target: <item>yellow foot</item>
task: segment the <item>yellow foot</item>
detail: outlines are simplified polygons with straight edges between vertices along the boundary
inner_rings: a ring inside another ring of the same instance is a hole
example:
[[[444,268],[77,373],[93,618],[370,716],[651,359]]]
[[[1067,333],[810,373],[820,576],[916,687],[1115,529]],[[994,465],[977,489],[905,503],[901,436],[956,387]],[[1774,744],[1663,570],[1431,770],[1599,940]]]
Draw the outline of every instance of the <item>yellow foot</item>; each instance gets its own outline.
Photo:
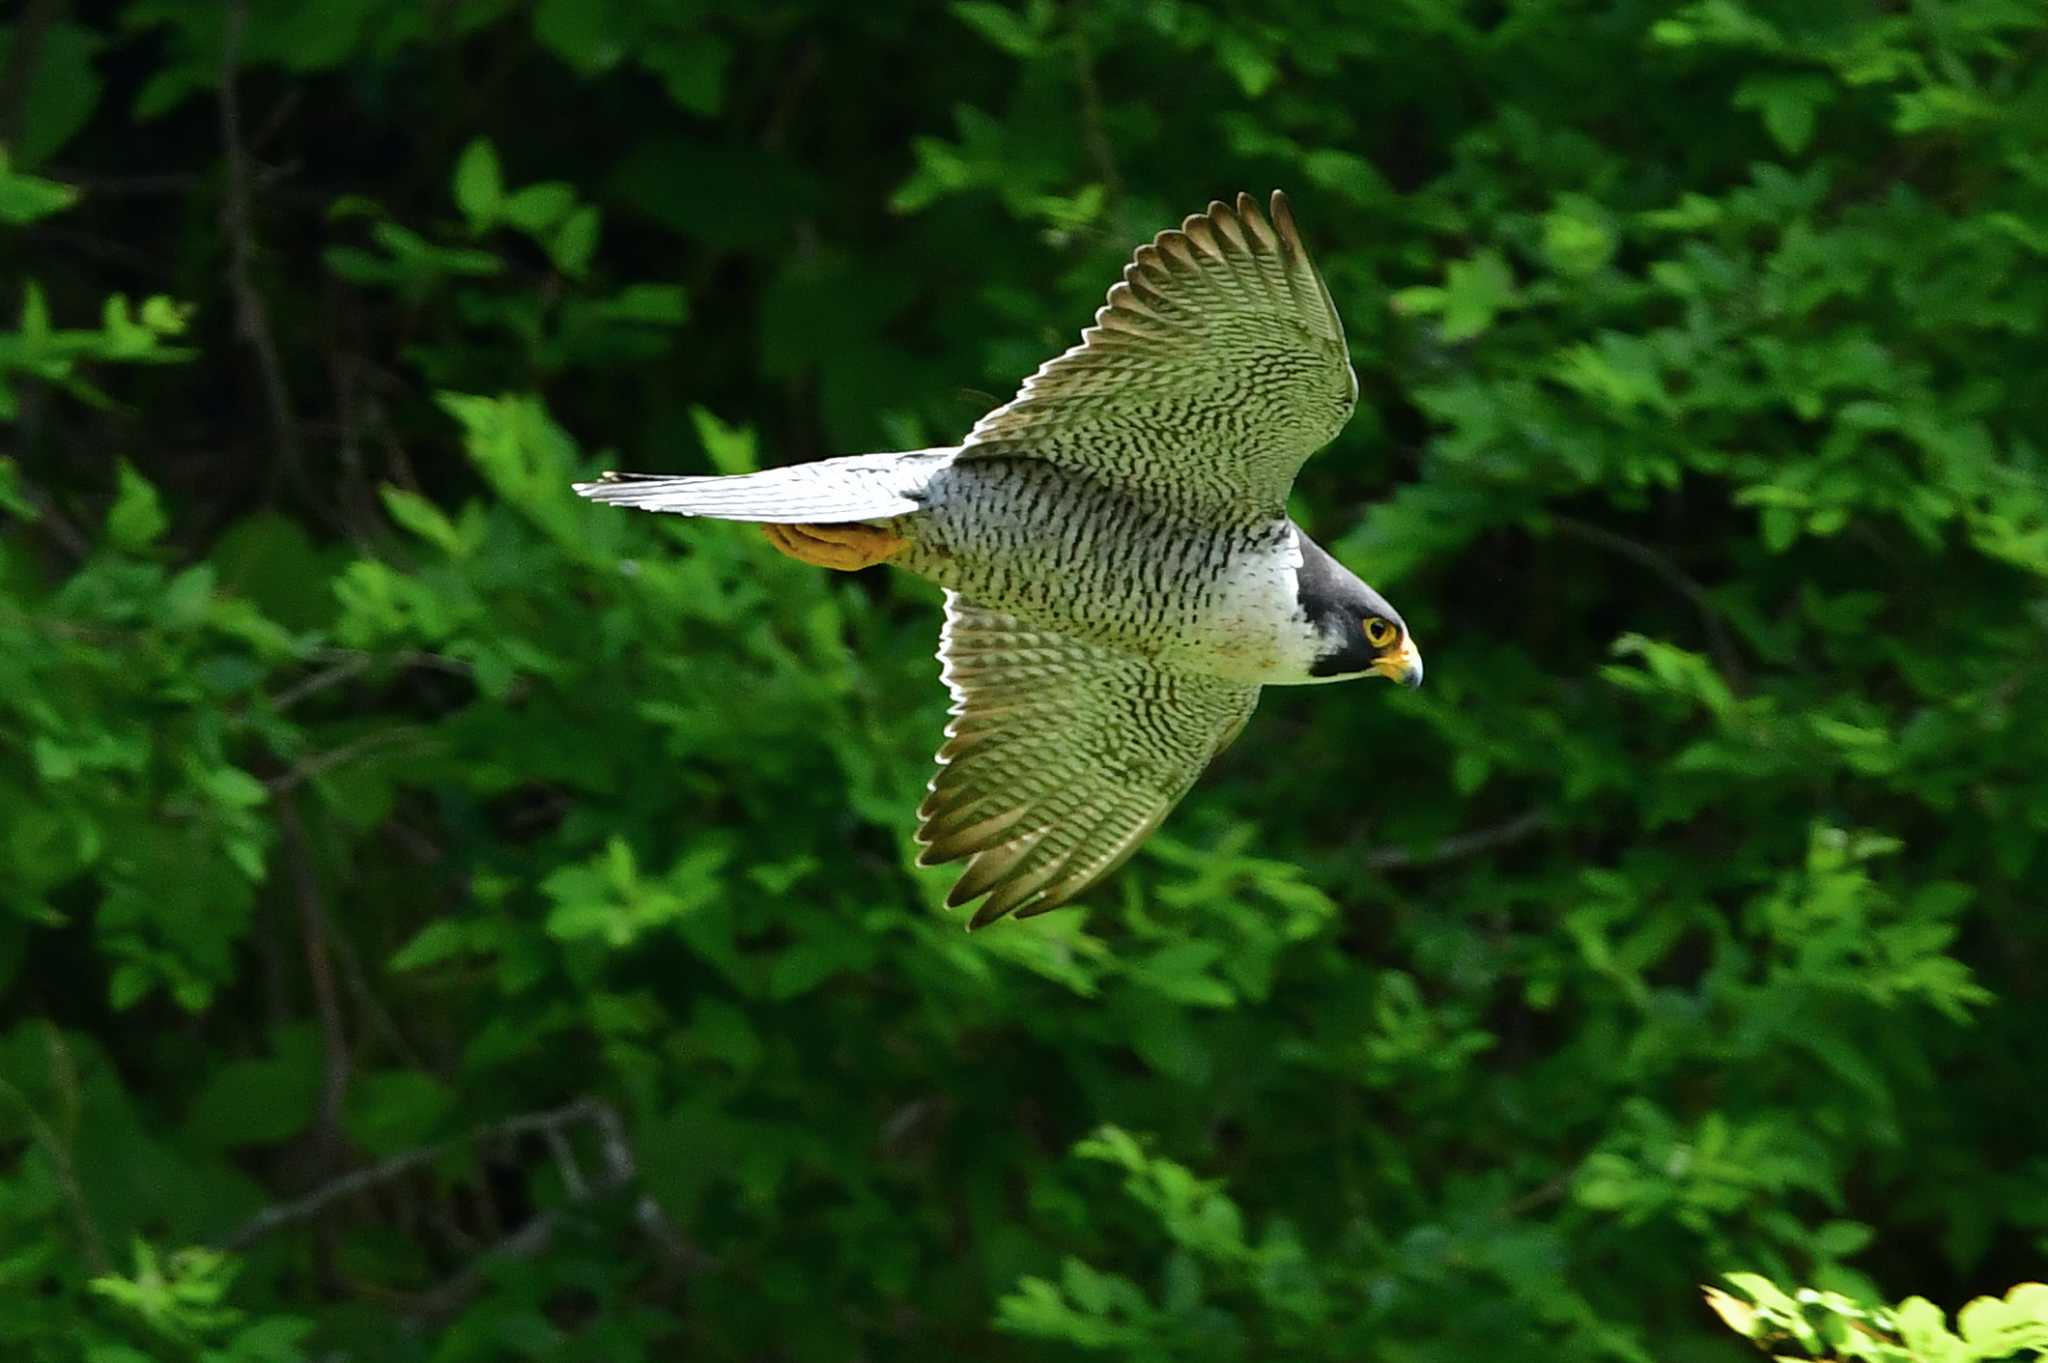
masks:
[[[882,526],[854,524],[764,524],[761,528],[776,550],[804,562],[838,571],[853,571],[886,561],[901,552],[909,544],[906,538]]]

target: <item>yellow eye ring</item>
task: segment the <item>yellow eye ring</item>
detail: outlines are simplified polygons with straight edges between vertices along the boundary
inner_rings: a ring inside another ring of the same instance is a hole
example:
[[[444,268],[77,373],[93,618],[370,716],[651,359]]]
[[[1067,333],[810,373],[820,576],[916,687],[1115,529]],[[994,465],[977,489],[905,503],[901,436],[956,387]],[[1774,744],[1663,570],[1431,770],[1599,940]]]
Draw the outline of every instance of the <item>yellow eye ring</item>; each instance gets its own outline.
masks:
[[[1378,617],[1368,617],[1362,623],[1363,633],[1369,645],[1375,648],[1384,648],[1392,644],[1398,637],[1398,630],[1386,620]]]

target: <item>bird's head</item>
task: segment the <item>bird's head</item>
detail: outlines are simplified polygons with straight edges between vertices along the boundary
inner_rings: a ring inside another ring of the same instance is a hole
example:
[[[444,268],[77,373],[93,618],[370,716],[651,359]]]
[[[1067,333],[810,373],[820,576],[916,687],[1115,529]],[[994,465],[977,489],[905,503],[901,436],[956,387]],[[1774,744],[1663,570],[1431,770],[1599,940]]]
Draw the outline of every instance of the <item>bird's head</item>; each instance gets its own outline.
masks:
[[[1424,672],[1421,656],[1401,616],[1382,596],[1302,534],[1298,536],[1303,560],[1298,572],[1298,600],[1315,634],[1315,651],[1309,674],[1317,680],[1339,680],[1370,675],[1382,676],[1411,688],[1420,686]]]

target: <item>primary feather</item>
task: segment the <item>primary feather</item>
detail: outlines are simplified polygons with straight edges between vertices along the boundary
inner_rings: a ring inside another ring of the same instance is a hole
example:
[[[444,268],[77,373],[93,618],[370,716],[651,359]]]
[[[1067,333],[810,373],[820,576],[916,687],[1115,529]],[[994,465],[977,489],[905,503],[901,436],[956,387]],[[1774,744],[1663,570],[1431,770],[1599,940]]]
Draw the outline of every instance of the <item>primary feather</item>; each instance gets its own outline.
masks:
[[[1020,453],[1062,464],[1223,522],[1279,517],[1299,467],[1343,428],[1358,392],[1337,312],[1300,236],[1285,197],[1275,191],[1270,224],[1249,195],[1240,194],[1234,207],[1218,201],[1138,249],[1078,345],[1040,366],[1012,401],[984,416],[968,435],[962,457]]]
[[[1122,864],[1187,792],[1211,758],[1243,729],[1261,689],[1156,666],[1134,655],[1034,627],[1012,615],[980,607],[949,591],[939,654],[954,702],[937,772],[919,812],[923,865],[968,860],[947,902],[955,906],[988,895],[969,926],[980,926],[1014,910],[1027,917],[1071,900]]]

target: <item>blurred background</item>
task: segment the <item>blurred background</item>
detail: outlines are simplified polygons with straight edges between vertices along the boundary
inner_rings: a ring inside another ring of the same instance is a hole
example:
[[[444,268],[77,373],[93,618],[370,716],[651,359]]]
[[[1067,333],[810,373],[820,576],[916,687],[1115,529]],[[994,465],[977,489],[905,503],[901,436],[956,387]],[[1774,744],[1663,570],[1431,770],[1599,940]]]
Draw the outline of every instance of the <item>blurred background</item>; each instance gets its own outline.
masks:
[[[1983,1307],[1949,1353],[1936,1308],[1858,1316],[1917,1293],[1947,1311],[2041,1273],[2048,1250],[2048,933],[2039,888],[2048,869],[2048,10],[2030,1],[968,0],[932,5],[591,0],[22,0],[0,36],[0,1342],[9,1360],[173,1360],[1718,1360],[1839,1354],[1898,1337],[1920,1358],[2007,1358],[2048,1340],[2039,1294]],[[830,576],[777,556],[753,530],[587,506],[567,486],[606,467],[703,473],[951,441],[1085,324],[1132,246],[1218,195],[1285,187],[1346,321],[1364,396],[1347,432],[1304,471],[1295,515],[1406,613],[1428,653],[1429,685],[1278,690],[1156,840],[1082,908],[966,936],[908,837],[943,719],[935,590],[884,572]]]

